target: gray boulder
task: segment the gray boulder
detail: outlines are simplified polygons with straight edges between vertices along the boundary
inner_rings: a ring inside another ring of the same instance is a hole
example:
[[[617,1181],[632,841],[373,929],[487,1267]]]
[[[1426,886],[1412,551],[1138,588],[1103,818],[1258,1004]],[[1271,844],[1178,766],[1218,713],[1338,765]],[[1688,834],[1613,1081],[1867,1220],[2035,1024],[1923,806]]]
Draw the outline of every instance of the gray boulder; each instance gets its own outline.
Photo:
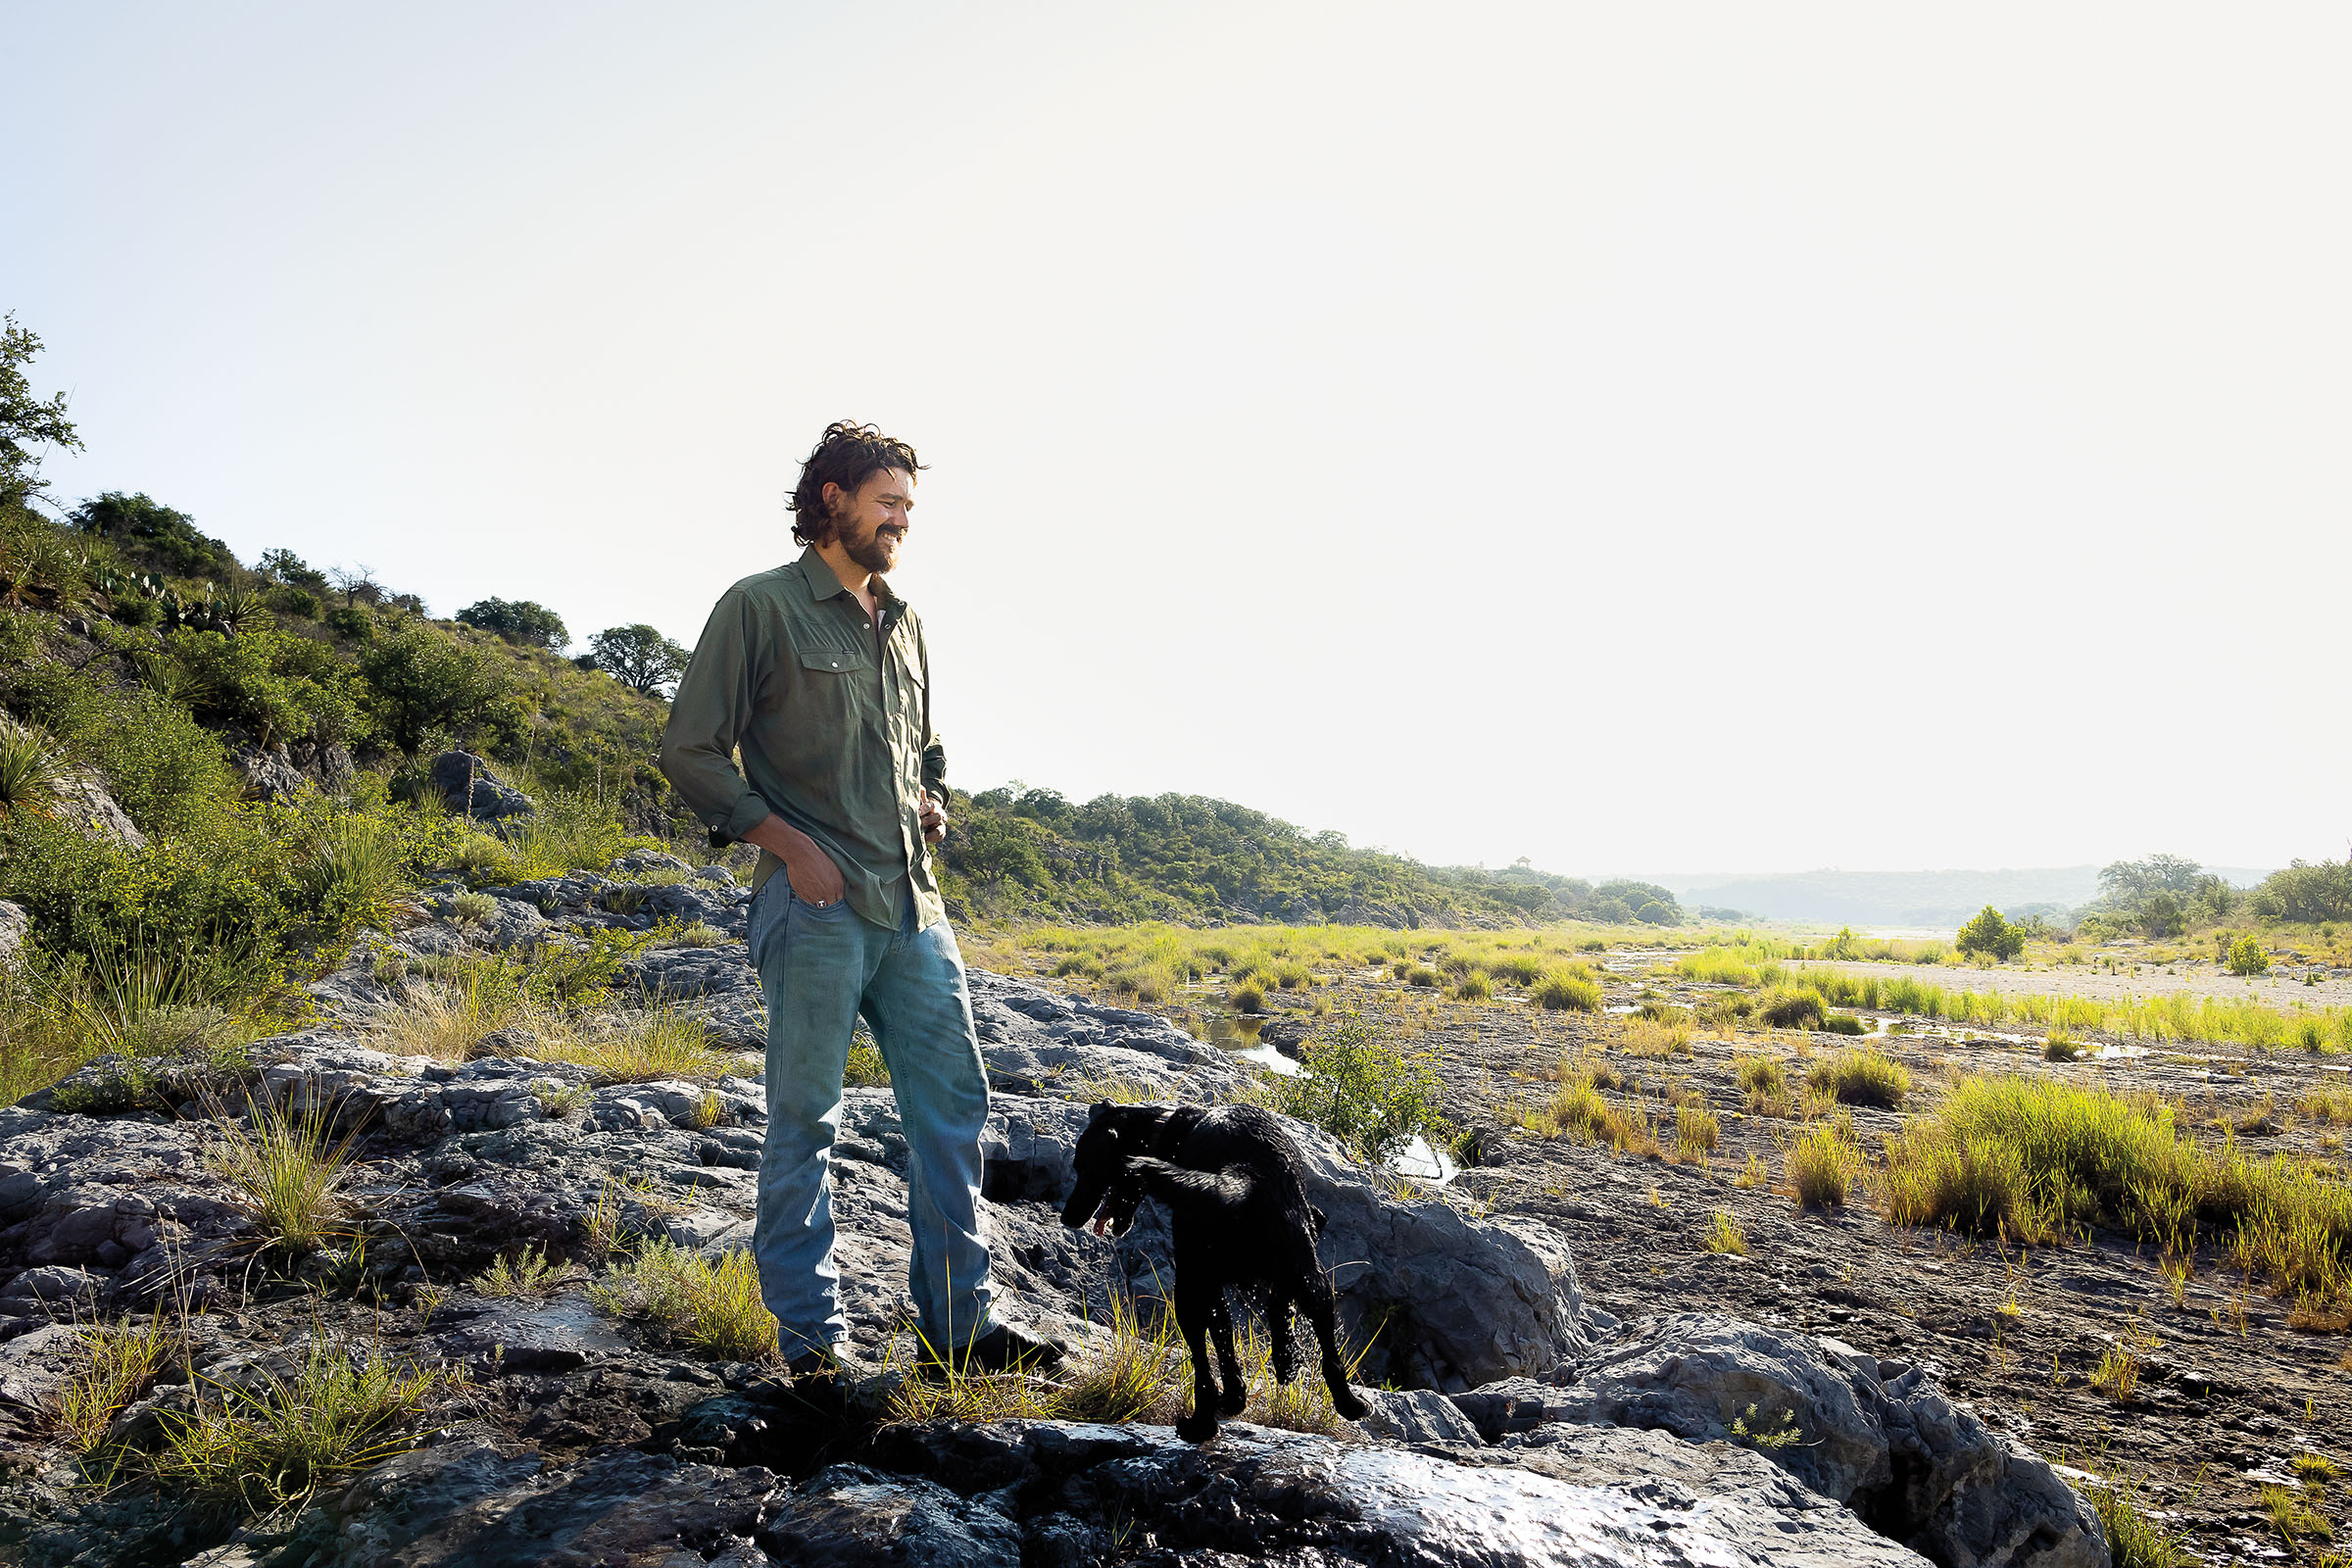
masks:
[[[1394,1563],[1425,1568],[1593,1568],[1597,1565],[1775,1565],[1779,1568],[1919,1568],[1924,1561],[1753,1454],[1722,1444],[1696,1448],[1653,1433],[1593,1431],[1583,1445],[1539,1456],[1400,1449],[1231,1423],[1205,1447],[1182,1444],[1167,1427],[1040,1422],[970,1426],[940,1424],[886,1434],[869,1467],[856,1475],[822,1474],[807,1490],[832,1495],[849,1484],[866,1488],[851,1522],[929,1512],[946,1552],[920,1556],[903,1540],[853,1547],[828,1530],[762,1535],[762,1546],[800,1562],[1097,1563],[1149,1532],[1166,1562],[1262,1559],[1290,1563]],[[1017,1522],[1017,1544],[957,1501]]]
[[[245,793],[248,800],[282,802],[298,797],[311,783],[291,760],[284,746],[266,748],[247,746],[238,748],[230,756],[230,762],[245,780]]]
[[[31,915],[23,906],[11,901],[0,900],[0,968],[14,968],[23,961],[24,950],[30,937]]]
[[[527,814],[535,809],[535,804],[525,795],[499,778],[486,759],[460,749],[436,755],[430,766],[430,779],[451,811],[478,820],[492,820]]]
[[[1679,1314],[1635,1324],[1573,1368],[1568,1385],[1545,1394],[1538,1384],[1473,1394],[1461,1403],[1480,1427],[1518,1446],[1542,1445],[1575,1429],[1548,1423],[1657,1428],[1693,1443],[1725,1441],[1740,1422],[1751,1433],[1789,1430],[1796,1440],[1770,1451],[1777,1462],[1821,1494],[1848,1505],[1879,1531],[1952,1568],[2105,1568],[2109,1549],[2094,1512],[2043,1461],[1950,1402],[1917,1366],[1895,1369],[1840,1344],[1709,1314]],[[1520,1421],[1539,1413],[1544,1424],[1514,1436],[1496,1430],[1498,1397],[1521,1399]]]

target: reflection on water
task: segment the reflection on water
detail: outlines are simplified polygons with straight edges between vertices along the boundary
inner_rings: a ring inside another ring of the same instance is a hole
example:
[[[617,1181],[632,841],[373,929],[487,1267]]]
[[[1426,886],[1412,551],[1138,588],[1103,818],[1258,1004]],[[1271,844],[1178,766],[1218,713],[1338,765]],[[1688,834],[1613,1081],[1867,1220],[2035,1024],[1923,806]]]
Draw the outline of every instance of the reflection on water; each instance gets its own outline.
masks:
[[[1400,1152],[1388,1161],[1392,1168],[1403,1175],[1441,1186],[1450,1181],[1457,1173],[1457,1168],[1445,1151],[1433,1148],[1421,1135],[1416,1134]]]
[[[1304,1071],[1298,1063],[1259,1038],[1263,1020],[1253,1016],[1243,1016],[1240,1020],[1220,1016],[1210,1019],[1207,1038],[1210,1042],[1228,1051],[1234,1056],[1284,1076],[1298,1076]]]

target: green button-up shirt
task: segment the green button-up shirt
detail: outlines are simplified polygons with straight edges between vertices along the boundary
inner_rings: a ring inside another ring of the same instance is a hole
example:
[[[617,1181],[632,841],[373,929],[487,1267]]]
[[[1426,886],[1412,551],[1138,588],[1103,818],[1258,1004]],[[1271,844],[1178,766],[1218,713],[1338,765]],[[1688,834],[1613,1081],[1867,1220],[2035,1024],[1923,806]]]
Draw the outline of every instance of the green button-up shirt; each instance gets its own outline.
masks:
[[[714,831],[738,840],[772,812],[810,837],[841,868],[851,908],[867,920],[893,929],[900,923],[902,889],[910,889],[920,927],[945,915],[919,821],[920,793],[946,800],[944,748],[930,724],[927,654],[918,617],[876,576],[879,626],[811,547],[798,561],[739,581],[718,601],[675,693],[659,762],[684,802]],[[782,864],[763,850],[755,876],[756,889]]]

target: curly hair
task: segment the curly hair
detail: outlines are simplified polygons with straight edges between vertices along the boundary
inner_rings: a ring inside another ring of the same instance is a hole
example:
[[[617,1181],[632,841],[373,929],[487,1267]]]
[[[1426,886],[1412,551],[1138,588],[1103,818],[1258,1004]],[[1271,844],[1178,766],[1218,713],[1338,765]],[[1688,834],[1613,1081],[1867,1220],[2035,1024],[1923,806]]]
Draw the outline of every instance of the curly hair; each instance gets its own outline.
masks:
[[[823,487],[829,482],[852,494],[876,472],[901,469],[911,474],[923,467],[910,444],[885,435],[876,426],[844,420],[830,424],[806,462],[786,509],[794,514],[793,539],[806,546],[820,545],[833,538],[836,524],[823,499]]]

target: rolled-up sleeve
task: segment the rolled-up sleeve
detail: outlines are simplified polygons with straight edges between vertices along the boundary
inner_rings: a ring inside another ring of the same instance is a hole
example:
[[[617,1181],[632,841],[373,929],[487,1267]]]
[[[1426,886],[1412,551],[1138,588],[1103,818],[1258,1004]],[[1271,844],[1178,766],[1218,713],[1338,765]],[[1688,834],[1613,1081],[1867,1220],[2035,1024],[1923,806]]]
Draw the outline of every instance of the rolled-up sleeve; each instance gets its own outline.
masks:
[[[737,746],[752,721],[758,695],[755,671],[773,667],[773,659],[761,656],[765,637],[754,623],[755,610],[740,590],[730,590],[715,606],[673,698],[659,760],[662,771],[685,804],[714,832],[737,841],[771,814],[771,807],[751,786],[733,760]]]

